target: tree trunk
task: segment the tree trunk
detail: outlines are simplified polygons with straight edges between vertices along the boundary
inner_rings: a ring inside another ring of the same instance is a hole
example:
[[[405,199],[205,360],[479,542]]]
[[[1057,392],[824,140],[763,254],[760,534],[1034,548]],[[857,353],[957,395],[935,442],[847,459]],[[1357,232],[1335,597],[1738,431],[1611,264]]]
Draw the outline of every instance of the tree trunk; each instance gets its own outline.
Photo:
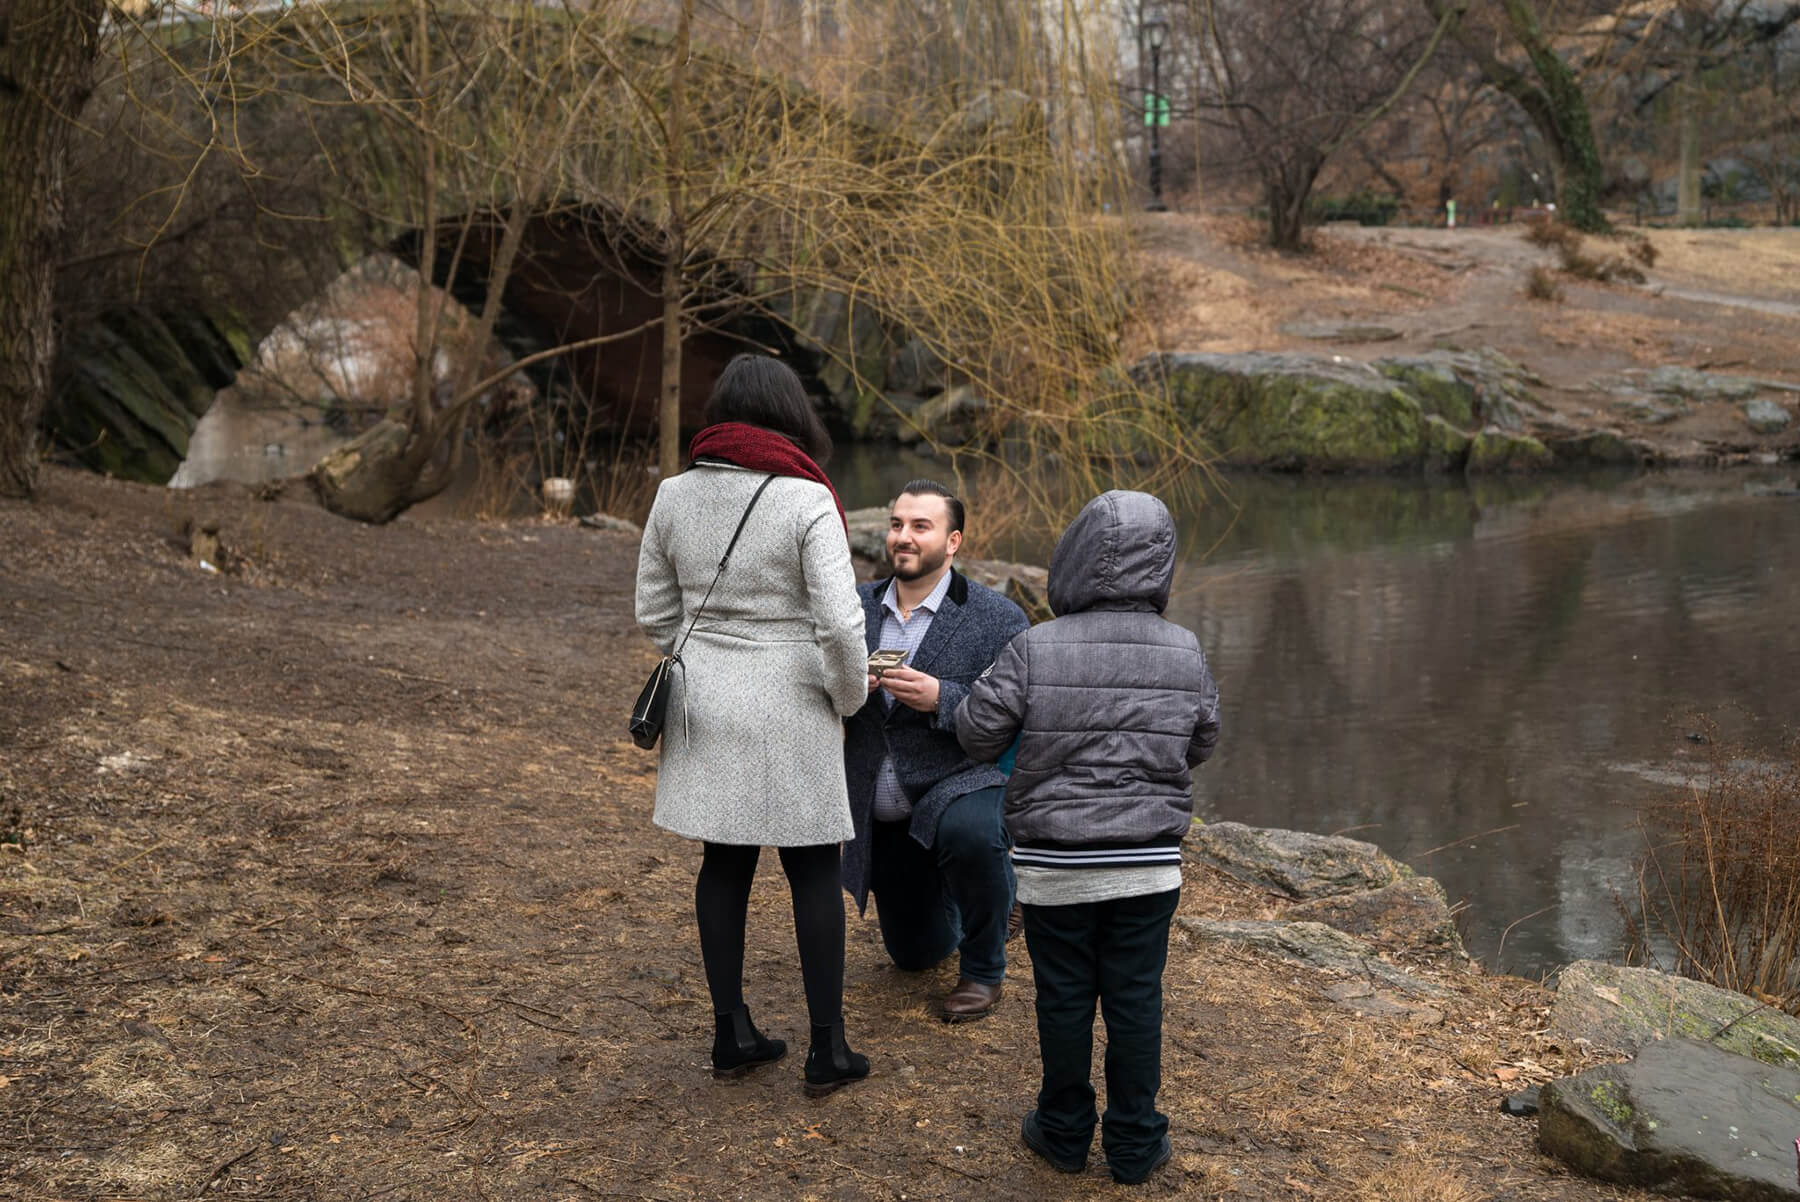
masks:
[[[1269,243],[1272,248],[1285,251],[1300,251],[1303,247],[1306,209],[1312,187],[1322,164],[1305,163],[1285,164],[1281,168],[1266,170],[1264,182],[1265,200],[1269,215]]]
[[[103,0],[15,0],[0,12],[0,497],[31,497],[37,483],[37,428],[49,394],[55,346],[53,286],[61,251],[68,141],[73,119],[86,99],[98,50]]]
[[[659,422],[659,466],[662,479],[670,478],[680,470],[681,446],[681,372],[683,285],[683,264],[685,257],[684,141],[685,137],[685,78],[694,0],[683,0],[678,22],[673,63],[671,69],[666,156],[667,250],[662,273],[662,353]]]
[[[1600,204],[1605,181],[1586,99],[1572,69],[1545,37],[1528,0],[1501,0],[1504,25],[1525,53],[1531,68],[1530,75],[1496,54],[1492,40],[1459,21],[1455,28],[1458,42],[1480,68],[1486,80],[1517,103],[1538,130],[1552,156],[1560,218],[1569,225],[1586,232],[1601,232],[1609,228]],[[1443,20],[1452,0],[1423,0],[1433,17]]]
[[[1701,220],[1701,172],[1699,146],[1698,98],[1691,74],[1676,84],[1676,96],[1679,113],[1679,164],[1677,218],[1679,225],[1698,225]]]

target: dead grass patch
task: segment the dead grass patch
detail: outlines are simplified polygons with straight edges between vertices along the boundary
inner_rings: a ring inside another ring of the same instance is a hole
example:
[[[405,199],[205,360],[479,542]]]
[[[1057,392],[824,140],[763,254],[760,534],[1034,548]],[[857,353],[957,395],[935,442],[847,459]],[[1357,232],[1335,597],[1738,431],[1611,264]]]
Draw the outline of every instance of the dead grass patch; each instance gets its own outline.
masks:
[[[1408,1155],[1398,1158],[1391,1164],[1352,1181],[1352,1198],[1357,1202],[1484,1202],[1492,1196],[1487,1190],[1472,1184],[1462,1172],[1448,1164],[1421,1156]]]
[[[1730,293],[1747,294],[1792,301],[1795,279],[1800,279],[1800,239],[1789,229],[1762,228],[1738,230],[1650,230],[1642,235],[1656,247],[1662,278],[1679,277],[1697,286]]]
[[[1554,303],[1561,303],[1564,299],[1564,292],[1555,272],[1546,267],[1539,265],[1531,268],[1528,273],[1525,294],[1530,300]]]

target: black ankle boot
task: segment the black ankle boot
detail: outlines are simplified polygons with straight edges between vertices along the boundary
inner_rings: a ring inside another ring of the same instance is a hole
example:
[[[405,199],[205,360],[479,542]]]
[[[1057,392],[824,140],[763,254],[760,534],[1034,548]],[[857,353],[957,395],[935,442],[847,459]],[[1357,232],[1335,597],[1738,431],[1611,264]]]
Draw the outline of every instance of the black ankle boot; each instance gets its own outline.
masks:
[[[736,1078],[757,1067],[780,1060],[787,1052],[785,1041],[765,1037],[753,1024],[746,1005],[741,1005],[729,1013],[715,1015],[715,1037],[712,1053],[713,1075],[717,1078]]]
[[[845,1038],[843,1021],[826,1026],[813,1025],[811,1044],[804,1071],[804,1092],[809,1097],[822,1097],[847,1084],[865,1078],[869,1072],[869,1059],[850,1050]]]

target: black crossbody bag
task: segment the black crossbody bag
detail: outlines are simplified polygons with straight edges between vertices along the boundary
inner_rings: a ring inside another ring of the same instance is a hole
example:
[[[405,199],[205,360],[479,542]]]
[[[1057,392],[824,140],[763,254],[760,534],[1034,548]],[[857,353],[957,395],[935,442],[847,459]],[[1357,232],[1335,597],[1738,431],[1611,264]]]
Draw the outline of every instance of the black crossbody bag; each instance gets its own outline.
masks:
[[[685,667],[680,654],[706,606],[727,564],[751,512],[762,494],[776,476],[770,475],[765,478],[748,503],[719,564],[715,577],[680,641],[671,653],[663,657],[652,671],[632,710],[629,725],[630,737],[639,748],[654,749],[664,730],[673,671],[680,667],[685,681]]]

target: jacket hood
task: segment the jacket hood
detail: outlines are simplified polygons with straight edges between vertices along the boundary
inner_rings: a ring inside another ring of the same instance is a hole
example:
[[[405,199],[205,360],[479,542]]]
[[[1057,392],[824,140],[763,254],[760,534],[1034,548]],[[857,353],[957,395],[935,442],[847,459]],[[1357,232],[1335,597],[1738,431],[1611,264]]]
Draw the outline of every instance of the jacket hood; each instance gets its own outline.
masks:
[[[1142,492],[1115,490],[1100,495],[1088,503],[1060,537],[1047,571],[1050,608],[1057,616],[1093,609],[1164,611],[1168,602],[1174,569],[1176,545],[1174,521],[1165,505],[1156,497]]]

